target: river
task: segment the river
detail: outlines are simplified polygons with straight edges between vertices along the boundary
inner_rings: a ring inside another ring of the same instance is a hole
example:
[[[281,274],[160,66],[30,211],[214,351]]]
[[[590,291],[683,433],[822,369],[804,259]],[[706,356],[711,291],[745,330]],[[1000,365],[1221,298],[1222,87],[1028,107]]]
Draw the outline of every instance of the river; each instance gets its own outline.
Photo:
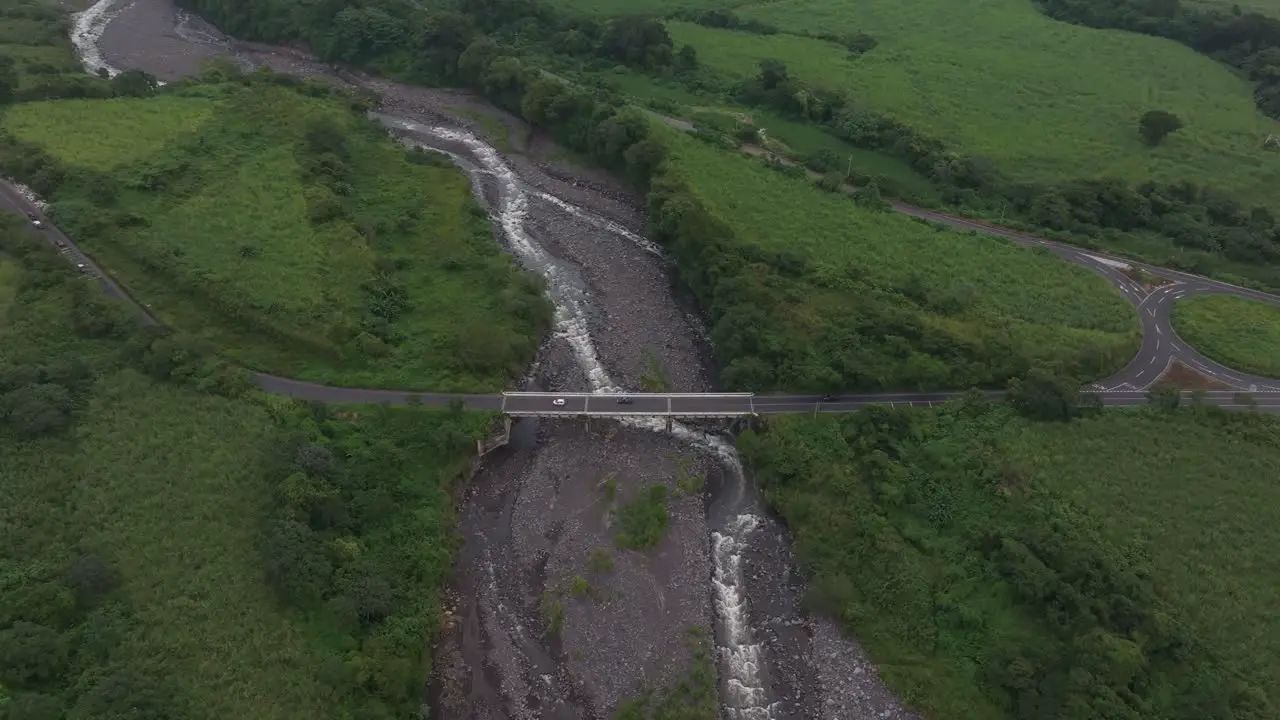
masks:
[[[601,719],[644,689],[670,687],[687,673],[690,642],[713,641],[724,716],[730,720],[910,718],[880,681],[861,648],[824,619],[807,617],[799,604],[804,587],[795,574],[785,530],[764,511],[728,437],[679,423],[668,434],[659,421],[593,423],[521,421],[509,446],[489,456],[466,491],[459,521],[464,540],[446,608],[449,623],[435,650],[435,670],[428,694],[434,718]],[[545,137],[505,155],[483,139],[470,119],[483,112],[516,133],[528,133],[520,121],[466,93],[405,86],[355,72],[336,72],[295,49],[236,42],[164,0],[101,0],[76,18],[71,35],[88,70],[143,69],[168,82],[197,70],[209,58],[230,55],[246,67],[262,66],[374,90],[383,100],[376,116],[399,141],[448,153],[470,177],[505,246],[526,269],[543,275],[556,311],[554,330],[526,379],[530,389],[607,392],[638,388],[656,358],[672,391],[711,390],[710,355],[698,318],[677,300],[661,250],[643,237],[642,203],[601,173],[560,163]],[[669,487],[671,522],[659,546],[644,554],[612,548],[616,506],[656,483]],[[692,490],[676,479],[705,476],[705,491]],[[597,561],[603,553],[612,559],[608,570]]]

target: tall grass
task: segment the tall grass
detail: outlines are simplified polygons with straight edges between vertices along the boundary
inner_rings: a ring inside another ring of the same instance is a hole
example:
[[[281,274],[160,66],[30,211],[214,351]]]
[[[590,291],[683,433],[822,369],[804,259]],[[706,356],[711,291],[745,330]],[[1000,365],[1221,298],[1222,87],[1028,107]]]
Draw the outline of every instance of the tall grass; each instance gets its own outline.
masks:
[[[1230,367],[1261,375],[1280,378],[1280,309],[1267,303],[1226,295],[1205,295],[1179,300],[1174,307],[1172,317],[1175,329],[1184,340],[1209,357]]]
[[[196,132],[215,110],[215,103],[209,99],[194,97],[157,97],[144,102],[130,99],[63,100],[44,103],[17,104],[4,114],[4,127],[19,138],[47,148],[68,165],[107,171],[151,157],[176,138]]]

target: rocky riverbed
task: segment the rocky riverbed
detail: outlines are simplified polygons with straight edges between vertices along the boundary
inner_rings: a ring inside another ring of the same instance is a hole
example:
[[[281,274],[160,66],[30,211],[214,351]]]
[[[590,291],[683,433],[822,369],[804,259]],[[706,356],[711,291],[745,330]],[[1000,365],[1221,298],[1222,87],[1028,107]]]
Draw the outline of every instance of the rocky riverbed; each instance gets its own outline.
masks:
[[[523,421],[515,427],[512,444],[488,457],[465,495],[460,528],[465,540],[451,593],[450,624],[440,640],[430,694],[436,718],[605,718],[641,689],[667,687],[690,667],[689,637],[715,639],[725,713],[729,718],[820,718],[845,720],[906,717],[859,649],[826,621],[806,619],[798,606],[803,587],[793,575],[786,533],[760,509],[726,441],[682,426],[672,436],[639,424]],[[229,42],[208,26],[161,0],[103,0],[76,29],[91,46],[85,60],[116,68],[139,68],[168,81],[195,70],[208,58],[235,54],[242,62],[364,87],[377,93],[398,137],[455,153],[472,174],[510,250],[525,266],[547,275],[558,310],[557,325],[528,380],[531,387],[552,390],[638,389],[657,375],[671,390],[698,391],[710,388],[709,357],[696,318],[674,298],[665,262],[644,237],[640,200],[603,173],[566,164],[547,140],[531,134],[519,120],[465,93],[409,87],[356,73],[337,73],[296,50]],[[668,487],[670,524],[657,547],[642,553],[614,547],[616,507],[659,483]],[[480,112],[511,133],[507,157],[463,131],[481,132],[470,119]],[[714,492],[700,492],[687,480],[705,476]]]

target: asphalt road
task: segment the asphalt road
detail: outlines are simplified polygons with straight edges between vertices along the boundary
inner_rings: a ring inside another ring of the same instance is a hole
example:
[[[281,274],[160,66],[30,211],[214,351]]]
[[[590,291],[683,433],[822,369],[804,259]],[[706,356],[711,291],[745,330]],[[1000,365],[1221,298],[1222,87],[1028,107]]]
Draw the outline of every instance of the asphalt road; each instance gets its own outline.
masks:
[[[1258,408],[1280,410],[1280,379],[1252,376],[1224,366],[1201,355],[1175,335],[1169,316],[1175,301],[1193,295],[1211,293],[1230,294],[1280,305],[1280,297],[1206,278],[1111,257],[1099,253],[954,216],[897,203],[893,209],[907,215],[1004,238],[1022,245],[1042,248],[1070,262],[1093,269],[1114,284],[1135,307],[1141,321],[1143,339],[1139,352],[1124,370],[1090,387],[1108,407],[1146,404],[1146,392],[1176,359],[1230,389],[1203,394],[1202,401],[1225,407],[1241,407],[1238,392],[1250,392]],[[461,395],[327,386],[255,372],[255,383],[265,392],[313,401],[359,404],[416,404],[443,406],[457,402],[470,409],[508,412],[514,415],[597,415],[606,416],[670,414],[685,417],[851,411],[874,404],[932,405],[942,403],[961,393],[890,393],[841,395],[828,403],[813,395],[760,395],[754,396],[633,394],[631,404],[620,404],[610,395],[550,394]],[[142,321],[153,325],[158,321],[67,236],[49,222],[37,206],[8,183],[0,182],[0,207],[21,214],[34,213],[44,226],[37,231],[89,280],[97,281],[106,293],[130,305]],[[1166,284],[1148,290],[1124,273],[1125,266],[1137,268]]]

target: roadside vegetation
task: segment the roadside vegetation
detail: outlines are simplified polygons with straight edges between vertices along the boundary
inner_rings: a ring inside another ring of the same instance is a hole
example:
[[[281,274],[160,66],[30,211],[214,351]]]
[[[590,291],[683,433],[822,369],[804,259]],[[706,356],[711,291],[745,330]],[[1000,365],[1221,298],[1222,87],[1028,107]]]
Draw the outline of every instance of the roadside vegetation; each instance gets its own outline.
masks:
[[[1260,375],[1280,378],[1280,308],[1263,302],[1227,295],[1202,295],[1179,300],[1173,308],[1172,317],[1174,328],[1182,339],[1207,356],[1229,367]]]
[[[833,616],[868,648],[889,685],[929,716],[1002,719],[1099,718],[1273,718],[1280,679],[1280,624],[1271,611],[1277,601],[1277,569],[1267,553],[1278,537],[1274,476],[1280,468],[1280,424],[1270,417],[1205,407],[1093,412],[1062,422],[1029,421],[976,395],[935,410],[874,409],[844,416],[772,418],[762,431],[747,433],[739,443],[769,500],[795,533],[799,561],[811,579],[812,607]]]
[[[901,387],[936,388],[992,384],[1020,375],[1038,360],[1056,359],[1080,377],[1102,376],[1126,363],[1136,348],[1136,326],[1131,307],[1101,277],[1045,254],[1021,249],[997,239],[944,230],[858,204],[835,193],[818,192],[806,179],[791,177],[756,160],[735,156],[676,132],[661,131],[671,149],[667,167],[732,235],[722,246],[680,235],[672,242],[680,271],[711,313],[713,341],[725,364],[724,379],[732,387],[828,390]],[[651,199],[655,225],[670,223],[681,206]]]
[[[166,324],[201,337],[249,368],[306,380],[346,385],[465,391],[496,390],[529,361],[551,319],[537,279],[519,271],[494,238],[485,213],[473,200],[467,179],[443,157],[405,150],[364,117],[358,101],[286,78],[259,74],[235,83],[212,71],[208,82],[181,84],[159,96],[19,104],[8,111],[1,126],[10,135],[0,146],[0,164],[50,200],[49,214]]]
[[[490,418],[439,411],[358,408],[336,411],[248,393],[244,376],[208,354],[191,337],[137,327],[128,313],[100,298],[96,284],[78,276],[55,253],[6,216],[0,235],[0,329],[0,646],[0,718],[219,717],[289,718],[404,717],[416,710],[429,659],[423,656],[439,625],[440,586],[449,571],[454,545],[451,489]]]

